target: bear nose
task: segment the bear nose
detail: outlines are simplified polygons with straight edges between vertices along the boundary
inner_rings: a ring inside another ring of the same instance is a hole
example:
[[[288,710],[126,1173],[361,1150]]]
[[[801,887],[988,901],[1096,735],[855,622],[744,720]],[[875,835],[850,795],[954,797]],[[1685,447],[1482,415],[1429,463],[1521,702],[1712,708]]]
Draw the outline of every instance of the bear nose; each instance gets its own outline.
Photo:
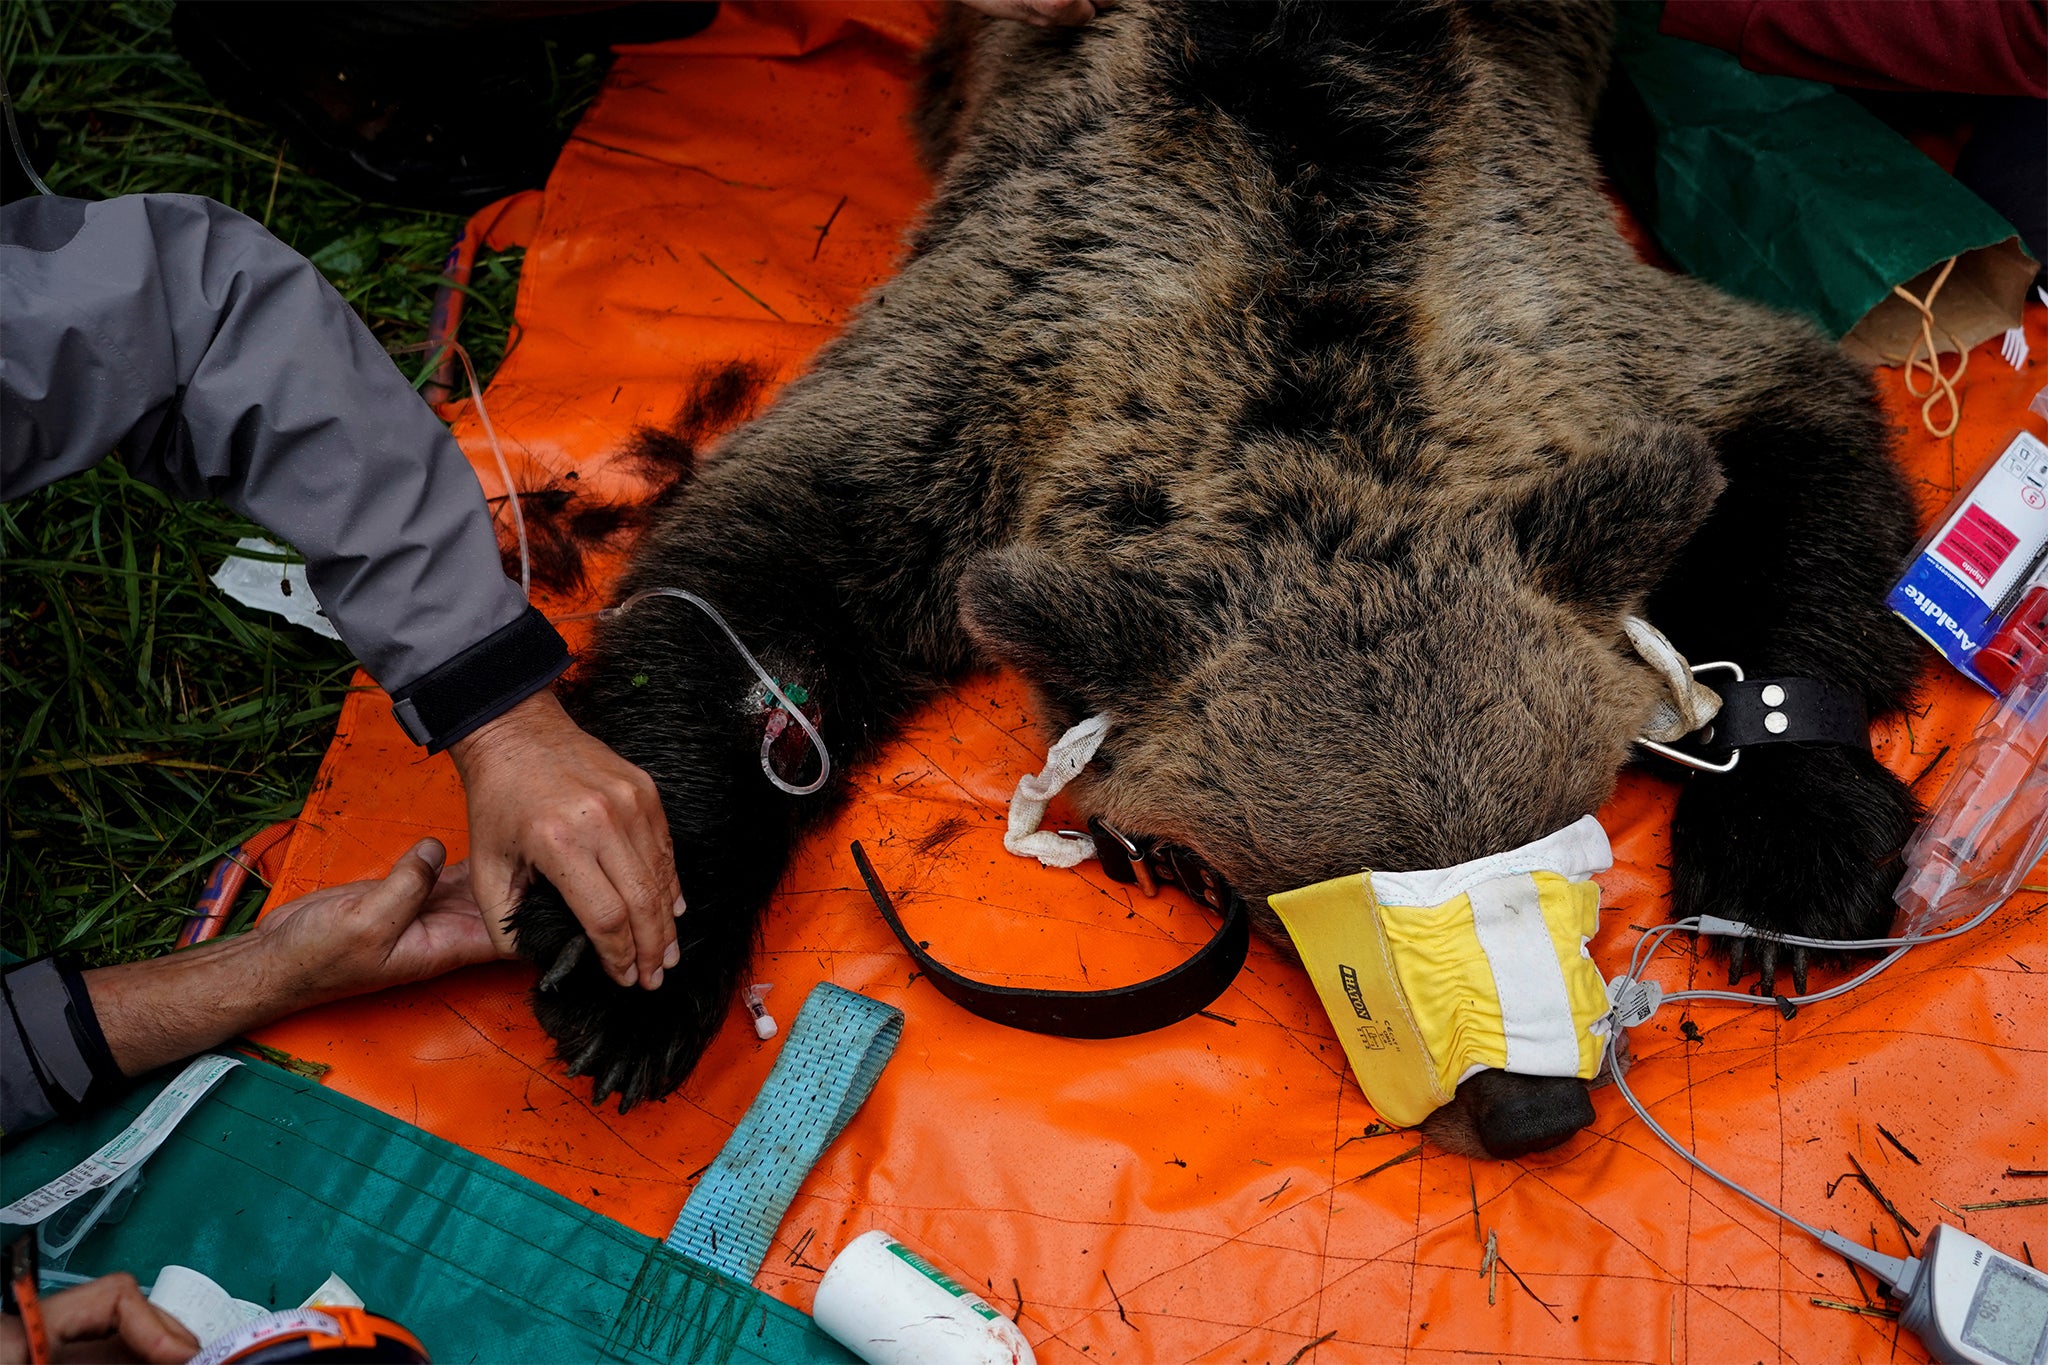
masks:
[[[1481,1143],[1494,1158],[1510,1159],[1558,1145],[1594,1121],[1594,1112],[1586,1083],[1576,1077],[1538,1077],[1491,1070],[1472,1077],[1459,1089],[1479,1083],[1472,1113],[1475,1128]]]

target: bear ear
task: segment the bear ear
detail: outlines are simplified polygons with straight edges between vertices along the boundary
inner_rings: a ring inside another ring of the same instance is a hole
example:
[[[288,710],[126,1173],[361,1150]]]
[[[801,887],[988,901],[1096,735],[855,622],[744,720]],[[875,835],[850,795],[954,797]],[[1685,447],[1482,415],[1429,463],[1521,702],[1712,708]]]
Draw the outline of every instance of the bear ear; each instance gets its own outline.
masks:
[[[1106,710],[1135,690],[1150,690],[1186,667],[1209,630],[1185,595],[1150,573],[1128,569],[1098,558],[1075,560],[1030,547],[1013,546],[976,556],[960,584],[961,621],[985,652],[1011,665],[1082,715]]]
[[[1707,518],[1726,484],[1711,445],[1693,429],[1664,423],[1625,426],[1603,452],[1578,458],[1509,510],[1509,526],[1517,546],[1539,585],[1560,599],[1604,614],[1620,611],[1648,594],[1667,575],[1679,552]]]

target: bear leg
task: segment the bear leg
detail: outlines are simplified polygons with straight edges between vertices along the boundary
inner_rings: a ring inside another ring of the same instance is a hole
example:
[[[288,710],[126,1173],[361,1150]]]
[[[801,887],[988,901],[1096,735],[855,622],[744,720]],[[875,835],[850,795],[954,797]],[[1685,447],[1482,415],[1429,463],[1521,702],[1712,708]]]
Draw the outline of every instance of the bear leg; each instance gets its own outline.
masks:
[[[619,592],[622,601],[647,588],[683,588],[710,601],[792,699],[800,686],[830,750],[836,777],[816,795],[791,795],[772,784],[762,768],[763,743],[777,704],[720,628],[695,606],[668,596],[650,596],[602,623],[570,707],[587,729],[654,778],[665,809],[687,909],[677,921],[680,960],[656,990],[619,987],[606,976],[559,892],[544,881],[532,886],[512,921],[520,951],[543,970],[531,1004],[571,1074],[591,1076],[597,1102],[617,1093],[621,1110],[677,1089],[728,1018],[749,966],[761,916],[802,829],[830,808],[840,773],[882,736],[933,680],[915,665],[901,632],[848,599],[834,559],[855,552],[786,473],[733,460],[689,487],[642,548]],[[790,785],[803,786],[819,774],[818,757],[792,724],[774,747],[776,770]]]
[[[1911,504],[1866,381],[1833,354],[1812,357],[1810,390],[1769,389],[1723,427],[1714,441],[1728,481],[1723,496],[1651,602],[1650,615],[1692,660],[1732,659],[1753,676],[1809,676],[1852,689],[1872,715],[1904,706],[1920,654],[1914,638],[1883,603],[1914,537]],[[1692,775],[1673,825],[1673,906],[1676,916],[1715,915],[1780,933],[1826,938],[1876,938],[1889,926],[1902,849],[1919,815],[1914,797],[1865,747],[1781,744],[1747,747],[1733,773]],[[1790,965],[1802,990],[1808,953],[1765,941],[1738,941],[1730,962],[1737,979],[1753,965],[1770,993],[1779,964]]]

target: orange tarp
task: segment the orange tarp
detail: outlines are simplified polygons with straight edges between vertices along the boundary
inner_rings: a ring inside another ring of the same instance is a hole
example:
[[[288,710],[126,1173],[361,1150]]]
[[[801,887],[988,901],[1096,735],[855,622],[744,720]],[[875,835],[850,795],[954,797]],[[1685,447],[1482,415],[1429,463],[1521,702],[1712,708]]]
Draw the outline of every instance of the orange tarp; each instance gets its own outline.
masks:
[[[1813,1303],[1865,1304],[1844,1263],[1683,1165],[1603,1090],[1595,1126],[1557,1150],[1514,1163],[1474,1162],[1417,1146],[1410,1133],[1364,1136],[1373,1119],[1303,975],[1263,943],[1209,1016],[1128,1041],[1082,1042],[1026,1036],[965,1015],[917,979],[853,874],[847,841],[862,839],[916,934],[956,967],[1022,984],[1100,987],[1158,972],[1210,933],[1209,918],[1173,892],[1147,901],[1098,871],[1050,871],[1002,852],[1003,803],[1049,742],[1016,679],[991,675],[931,705],[880,756],[850,774],[854,799],[805,844],[774,902],[756,971],[784,1020],[825,979],[903,1008],[904,1039],[873,1095],[803,1188],[757,1283],[801,1308],[833,1253],[871,1226],[899,1234],[1019,1318],[1043,1362],[1514,1359],[1626,1361],[1921,1360],[1919,1345],[1883,1318]],[[529,242],[517,306],[521,335],[487,397],[520,485],[645,492],[611,457],[636,423],[667,421],[699,372],[738,359],[788,378],[891,266],[925,188],[904,124],[926,12],[906,5],[726,7],[702,36],[625,53],[542,194],[515,201],[495,230]],[[2043,896],[2026,893],[1976,935],[1921,949],[1863,991],[1785,1020],[1774,1010],[1697,1009],[1691,1042],[1672,1008],[1635,1033],[1634,1087],[1666,1124],[1716,1164],[1810,1219],[1900,1253],[1901,1231],[1848,1172],[1852,1154],[1920,1232],[1974,1203],[2041,1193],[2005,1169],[2048,1167],[2041,1095],[2048,942]],[[759,1043],[739,1011],[689,1083],[671,1099],[618,1116],[565,1076],[524,1004],[532,969],[505,963],[301,1015],[264,1031],[265,1042],[334,1066],[327,1083],[657,1236],[755,1095],[781,1043]],[[374,689],[350,698],[274,897],[374,874],[423,833],[465,849],[463,807],[452,767],[406,742]],[[1886,375],[1903,451],[1929,516],[2007,440],[2048,366],[2015,375],[1988,349],[1969,367],[1961,432],[1937,444]],[[1602,816],[1616,849],[1594,955],[1611,975],[1645,925],[1665,920],[1670,780],[1632,772]],[[1922,711],[1879,727],[1880,755],[1931,795],[1987,698],[1930,661]],[[2039,1207],[1968,1212],[1969,1230],[2013,1252],[2048,1253],[2048,1223]],[[1665,983],[1720,979],[1687,948],[1660,961]],[[472,413],[457,425],[491,495],[501,485]],[[1486,1232],[1497,1231],[1502,1270],[1478,1274]],[[2048,355],[2048,318],[2028,316],[2036,355]],[[553,615],[592,601],[543,601]]]

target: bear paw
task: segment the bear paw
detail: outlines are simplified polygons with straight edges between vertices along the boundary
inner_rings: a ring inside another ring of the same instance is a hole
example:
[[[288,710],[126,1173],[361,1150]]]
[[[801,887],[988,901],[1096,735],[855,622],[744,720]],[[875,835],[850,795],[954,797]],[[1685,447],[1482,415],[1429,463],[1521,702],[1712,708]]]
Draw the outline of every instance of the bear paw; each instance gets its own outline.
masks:
[[[663,1098],[685,1082],[710,1039],[686,1025],[687,1011],[668,980],[655,991],[619,987],[600,972],[573,971],[551,990],[533,993],[535,1017],[554,1040],[556,1055],[572,1076],[589,1076],[593,1082],[592,1102],[599,1105],[616,1093],[620,1114],[642,1101]]]
[[[594,1105],[616,1093],[621,1114],[643,1101],[665,1098],[686,1080],[727,1015],[731,991],[719,991],[717,983],[692,970],[692,945],[685,934],[679,943],[684,958],[656,990],[619,986],[605,974],[597,957],[552,888],[542,886],[530,892],[515,921],[520,950],[543,970],[530,998],[535,1017],[555,1042],[555,1055],[572,1076],[592,1077]]]
[[[1679,803],[1673,826],[1673,908],[1677,917],[1708,915],[1744,922],[1769,933],[1836,939],[1875,938],[1887,933],[1894,914],[1892,895],[1904,871],[1900,854],[1921,813],[1911,792],[1867,751],[1840,746],[1772,745],[1746,748],[1734,772],[1694,776]],[[1808,961],[1826,954],[1765,939],[1730,939],[1730,983],[1738,982],[1752,967],[1760,973],[1759,994],[1774,994],[1779,964],[1789,965],[1797,993],[1805,994]]]

